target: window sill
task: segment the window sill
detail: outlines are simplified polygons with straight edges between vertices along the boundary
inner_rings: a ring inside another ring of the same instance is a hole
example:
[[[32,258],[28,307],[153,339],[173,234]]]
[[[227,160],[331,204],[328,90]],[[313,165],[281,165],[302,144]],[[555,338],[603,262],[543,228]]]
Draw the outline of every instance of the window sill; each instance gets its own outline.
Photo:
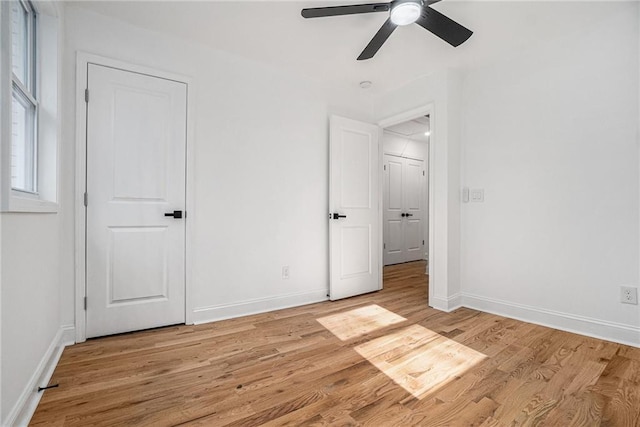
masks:
[[[20,193],[12,191],[12,193],[9,197],[9,206],[2,211],[7,212],[34,213],[57,213],[59,208],[58,203],[32,197],[24,196],[20,196]]]

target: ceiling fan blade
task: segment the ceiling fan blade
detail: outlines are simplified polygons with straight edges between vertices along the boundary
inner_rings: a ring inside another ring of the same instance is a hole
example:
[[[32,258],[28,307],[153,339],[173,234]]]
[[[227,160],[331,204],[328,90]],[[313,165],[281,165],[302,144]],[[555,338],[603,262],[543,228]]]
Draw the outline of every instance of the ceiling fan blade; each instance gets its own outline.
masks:
[[[379,12],[386,12],[390,10],[390,3],[376,3],[374,4],[348,5],[344,6],[323,7],[302,9],[301,15],[305,18],[311,18],[346,15]]]
[[[383,25],[365,48],[357,59],[358,60],[364,60],[372,58],[377,52],[393,32],[397,27],[389,18]]]
[[[472,31],[454,21],[437,11],[429,7],[424,7],[421,16],[416,22],[416,23],[453,46],[456,47],[466,41],[473,33]]]

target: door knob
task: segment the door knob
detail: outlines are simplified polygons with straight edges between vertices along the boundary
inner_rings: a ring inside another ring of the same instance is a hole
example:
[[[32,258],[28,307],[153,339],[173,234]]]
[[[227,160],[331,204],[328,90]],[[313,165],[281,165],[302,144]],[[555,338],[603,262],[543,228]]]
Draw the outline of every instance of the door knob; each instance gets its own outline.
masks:
[[[176,219],[181,219],[183,216],[183,212],[180,210],[174,210],[173,212],[167,213],[164,214],[165,217],[172,217]]]
[[[414,215],[413,214],[407,213],[405,215],[406,217],[410,217]]]
[[[337,213],[332,213],[334,214],[330,214],[330,218],[336,220],[340,218],[344,218],[348,217],[345,215],[341,215]]]
[[[401,212],[401,217],[406,217],[407,215],[408,214],[402,213]]]

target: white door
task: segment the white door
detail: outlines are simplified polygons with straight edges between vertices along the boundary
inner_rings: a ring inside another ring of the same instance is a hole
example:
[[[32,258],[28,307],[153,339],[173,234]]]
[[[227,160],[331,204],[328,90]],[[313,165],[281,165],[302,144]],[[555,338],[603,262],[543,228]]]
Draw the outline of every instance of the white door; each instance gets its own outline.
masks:
[[[424,246],[425,244],[423,228],[424,220],[424,214],[423,203],[425,195],[424,183],[426,178],[426,172],[424,169],[424,162],[421,160],[405,159],[405,164],[404,171],[405,175],[403,193],[405,213],[404,224],[404,240],[405,258],[404,262],[416,261],[424,258]]]
[[[424,168],[424,161],[399,157],[391,155],[384,155],[384,239],[383,250],[384,266],[423,259],[425,243],[424,230],[425,209],[424,207],[426,172]]]
[[[382,281],[380,173],[381,164],[380,137],[380,128],[374,125],[332,115],[330,124],[330,299],[335,300],[382,289]]]
[[[405,163],[403,158],[389,155],[384,155],[384,188],[383,192],[384,206],[384,236],[383,253],[384,265],[396,264],[405,262],[404,233],[404,216],[403,186]]]
[[[185,215],[164,216],[185,209],[186,103],[187,84],[113,68],[90,64],[88,70],[87,139],[87,305],[87,338],[185,322]]]

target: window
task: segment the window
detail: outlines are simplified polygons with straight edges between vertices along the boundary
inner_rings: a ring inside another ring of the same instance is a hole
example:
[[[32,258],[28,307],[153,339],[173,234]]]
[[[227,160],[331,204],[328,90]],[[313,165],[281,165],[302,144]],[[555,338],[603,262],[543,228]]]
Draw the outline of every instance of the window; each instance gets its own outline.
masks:
[[[38,105],[36,89],[36,75],[37,69],[36,54],[36,14],[30,2],[14,0],[11,4],[11,58],[12,80],[11,125],[11,189],[34,194],[38,193],[37,124]]]
[[[61,133],[59,88],[61,84],[60,75],[60,48],[62,41],[59,29],[59,6],[55,0],[0,0],[0,101],[0,212],[29,212],[54,213],[58,211],[58,143]]]

